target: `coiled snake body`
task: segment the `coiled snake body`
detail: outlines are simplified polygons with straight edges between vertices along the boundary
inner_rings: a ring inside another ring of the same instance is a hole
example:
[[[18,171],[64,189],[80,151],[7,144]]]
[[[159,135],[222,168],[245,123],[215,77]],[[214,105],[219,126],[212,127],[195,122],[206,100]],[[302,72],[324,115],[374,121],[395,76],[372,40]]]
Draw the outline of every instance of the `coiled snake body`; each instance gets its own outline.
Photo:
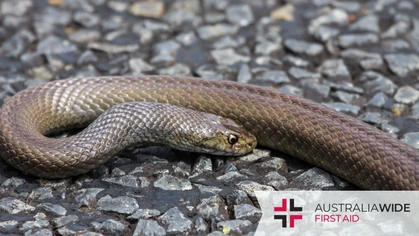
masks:
[[[68,172],[80,173],[77,169],[88,169],[97,163],[85,163],[76,156],[72,159],[56,151],[56,147],[47,141],[42,143],[26,143],[26,138],[12,136],[17,133],[21,135],[27,132],[26,137],[39,136],[22,124],[20,132],[12,132],[15,127],[10,123],[29,124],[35,122],[41,133],[57,129],[86,125],[106,110],[118,103],[140,101],[166,103],[228,117],[242,125],[256,136],[258,144],[287,153],[326,170],[347,180],[365,189],[399,189],[404,190],[419,189],[419,152],[410,146],[361,121],[306,99],[279,92],[273,89],[233,82],[181,77],[155,76],[143,76],[139,77],[111,77],[70,79],[52,82],[25,90],[12,97],[0,110],[0,149],[2,157],[9,163],[19,169],[36,175],[41,172],[48,177],[50,166],[58,164]],[[43,145],[41,154],[39,148],[33,147]],[[94,150],[100,152],[104,150]]]

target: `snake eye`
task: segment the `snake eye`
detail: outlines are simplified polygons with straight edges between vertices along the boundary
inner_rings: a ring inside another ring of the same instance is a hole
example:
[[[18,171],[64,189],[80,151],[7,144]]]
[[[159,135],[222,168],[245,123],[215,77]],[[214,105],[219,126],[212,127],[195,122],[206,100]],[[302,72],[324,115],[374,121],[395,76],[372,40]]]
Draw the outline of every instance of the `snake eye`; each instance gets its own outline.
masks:
[[[238,137],[236,135],[230,134],[229,134],[227,138],[229,143],[233,145],[234,144],[238,141]]]

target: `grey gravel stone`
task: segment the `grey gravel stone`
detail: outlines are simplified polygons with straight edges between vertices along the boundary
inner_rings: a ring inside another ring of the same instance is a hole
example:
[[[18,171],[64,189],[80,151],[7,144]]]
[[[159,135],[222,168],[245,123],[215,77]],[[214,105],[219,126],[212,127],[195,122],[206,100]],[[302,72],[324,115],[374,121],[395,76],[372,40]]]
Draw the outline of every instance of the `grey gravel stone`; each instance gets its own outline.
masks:
[[[128,217],[126,218],[131,219],[146,219],[158,216],[162,213],[161,212],[155,209],[138,209],[135,213]]]
[[[192,229],[193,225],[192,221],[186,218],[180,210],[176,207],[170,209],[164,214],[160,217],[161,220],[164,225],[167,225],[167,233],[172,234],[188,234]]]
[[[204,234],[208,233],[208,225],[202,217],[198,217],[196,220],[194,225],[195,225],[196,232],[199,234]]]
[[[105,189],[101,188],[87,188],[85,189],[81,189],[75,193],[75,200],[79,205],[80,206],[92,206],[96,201],[96,195]]]
[[[206,235],[209,236],[225,236],[227,235],[219,231],[213,231],[210,233]]]
[[[283,86],[280,87],[282,88],[278,89],[282,92],[288,93],[296,95],[301,96],[303,95],[303,91],[299,88],[295,86],[289,85],[285,85]]]
[[[32,43],[36,40],[36,36],[30,31],[25,29],[22,29],[15,34],[9,39],[5,40],[2,44],[0,48],[0,53],[4,56],[18,57],[20,55],[25,52],[25,49]]]
[[[128,8],[128,3],[124,2],[114,1],[109,1],[108,3],[107,1],[107,6],[111,9],[112,9],[118,12],[123,12],[127,10]]]
[[[223,232],[227,232],[229,234],[245,234],[249,232],[249,229],[252,224],[253,223],[247,220],[228,220],[230,221],[225,221],[217,223],[217,228]]]
[[[89,48],[102,51],[108,53],[115,54],[127,52],[133,52],[140,48],[139,47],[138,44],[128,44],[122,45],[114,44],[106,42],[92,42],[88,44],[88,46]]]
[[[137,177],[130,175],[126,175],[117,177],[109,178],[104,178],[103,181],[111,183],[115,183],[123,186],[134,187],[136,188],[139,187],[137,180]]]
[[[316,101],[321,101],[321,98],[326,98],[329,96],[331,88],[331,86],[322,84],[317,84],[319,83],[309,80],[303,80],[301,84],[306,90],[304,94],[305,94],[305,96]],[[320,99],[318,99],[319,97],[320,95]]]
[[[60,234],[59,235],[67,236],[78,235],[83,235],[88,234],[88,235],[91,236],[101,236],[93,233],[94,232],[89,232],[89,228],[85,226],[83,226],[79,224],[74,224],[70,225],[67,225],[60,228],[56,231]],[[89,234],[93,234],[91,235],[89,235]]]
[[[17,199],[14,199],[10,197],[5,197],[0,200],[0,210],[2,210],[7,212],[10,214],[17,214],[23,212],[30,212],[35,210],[35,207],[32,206],[21,201]]]
[[[128,227],[124,224],[118,221],[110,219],[107,220],[101,223],[96,222],[92,222],[92,225],[96,231],[105,232],[109,234],[122,234],[127,231]]]
[[[175,41],[173,40],[169,40],[167,41],[159,42],[153,46],[153,51],[155,55],[162,54],[168,54],[168,55],[176,53],[181,47],[181,45]]]
[[[51,33],[54,31],[56,25],[65,26],[63,25],[68,25],[71,20],[71,12],[52,7],[45,7],[43,10],[41,15],[35,19],[34,25],[35,31],[39,38],[42,38],[52,34]]]
[[[208,198],[203,198],[197,206],[196,209],[198,210],[198,214],[203,218],[208,221],[212,219],[216,219],[214,220],[219,221],[226,220],[228,215],[226,211],[226,207],[224,201],[218,196],[212,196]]]
[[[363,60],[360,62],[360,66],[365,70],[381,70],[379,69],[384,68],[384,62],[381,57],[376,59],[367,59]]]
[[[129,65],[132,71],[137,73],[141,73],[149,71],[153,71],[155,68],[154,66],[149,64],[146,62],[141,58],[131,58],[129,61]]]
[[[333,38],[339,34],[340,32],[340,30],[334,27],[328,26],[320,25],[315,27],[313,26],[309,27],[309,34],[311,35],[315,38],[323,42],[325,42],[332,38]]]
[[[98,61],[98,59],[95,55],[91,50],[87,50],[81,54],[77,61],[77,65],[82,65],[92,63],[94,63]]]
[[[366,112],[357,118],[367,123],[374,124],[379,124],[381,123],[383,119],[380,113],[376,112]]]
[[[165,21],[174,27],[178,27],[186,24],[187,25],[199,26],[202,22],[202,18],[197,16],[195,13],[186,11],[179,9],[177,10],[173,10],[164,15],[163,18]]]
[[[123,214],[131,214],[135,212],[135,211],[139,209],[139,206],[137,202],[134,198],[125,196],[121,196],[119,197],[113,198],[108,195],[104,197],[103,197],[98,200],[99,209],[103,211],[108,211],[115,212]]]
[[[212,162],[211,158],[205,155],[200,155],[196,161],[193,167],[193,172],[201,173],[205,171],[210,171],[213,169]]]
[[[408,21],[397,21],[384,32],[381,35],[382,38],[395,38],[400,35],[402,35],[408,32],[410,25]]]
[[[359,2],[353,1],[333,1],[332,4],[335,7],[352,13],[358,12],[361,7],[361,4]]]
[[[195,187],[197,187],[201,194],[208,195],[218,195],[222,190],[222,189],[217,187],[211,186],[207,186],[199,184],[194,184]],[[199,182],[203,182],[207,180],[203,177],[204,178],[198,179]]]
[[[67,211],[64,207],[61,206],[56,204],[46,203],[42,203],[37,206],[37,207],[53,214],[56,216],[62,216],[66,215]]]
[[[5,234],[18,231],[20,224],[18,221],[14,220],[2,220],[2,222],[0,222],[0,232],[3,234]]]
[[[264,169],[268,170],[272,170],[280,172],[287,171],[288,168],[286,162],[283,158],[274,157],[260,163],[260,166]]]
[[[251,163],[255,162],[261,159],[266,157],[270,157],[271,152],[268,150],[254,149],[253,152],[244,156],[242,156],[239,158],[240,162],[244,162]]]
[[[32,221],[26,221],[22,226],[20,229],[21,231],[25,231],[37,229],[45,228],[49,226],[49,221],[47,220],[47,216],[43,213],[38,213],[33,217],[36,220]]]
[[[388,120],[382,120],[381,123],[380,127],[382,131],[386,132],[391,135],[395,135],[394,136],[396,139],[397,137],[396,133],[400,132],[400,129],[392,125],[390,125]]]
[[[221,72],[210,67],[206,65],[200,65],[195,71],[195,73],[199,76],[204,78],[208,78],[217,80],[221,80],[224,79],[224,74]]]
[[[146,28],[144,25],[140,24],[137,24],[132,27],[132,32],[139,36],[140,39],[139,40],[140,44],[146,44],[151,42],[153,38],[154,34],[152,30]]]
[[[394,97],[394,99],[398,102],[407,104],[411,104],[416,102],[419,98],[419,91],[410,86],[403,86],[398,89]]]
[[[302,174],[296,177],[292,182],[294,185],[305,187],[309,187],[311,189],[323,189],[333,187],[334,185],[333,179],[331,178],[330,174],[318,168],[315,167],[310,169]]]
[[[171,27],[167,24],[162,22],[151,20],[144,20],[143,24],[144,24],[145,29],[147,29],[153,32],[154,33],[169,32],[173,31],[169,28]]]
[[[323,45],[317,43],[294,39],[286,39],[284,43],[285,47],[291,51],[297,54],[300,54],[310,56],[317,56],[322,53],[324,49]]]
[[[378,36],[376,34],[372,33],[356,33],[352,34],[348,34],[342,35],[338,37],[338,43],[341,47],[345,48],[361,46],[365,46],[369,44],[373,44],[378,42],[379,40]]]
[[[97,15],[90,13],[81,11],[77,11],[74,15],[74,21],[82,25],[87,28],[97,26],[100,20],[100,19]]]
[[[164,4],[165,3],[156,1],[148,2],[139,2],[141,1],[133,3],[130,7],[129,10],[133,15],[138,16],[150,17],[155,18],[159,18],[163,15],[164,11]]]
[[[401,140],[402,141],[417,149],[419,149],[419,132],[409,132],[411,133],[406,133]]]
[[[345,103],[351,104],[355,100],[359,98],[359,95],[355,94],[348,93],[343,91],[338,91],[332,94],[338,98],[338,100],[339,100]]]
[[[364,82],[363,86],[365,90],[370,92],[373,93],[382,92],[388,95],[393,95],[397,87],[390,79],[376,72],[371,71],[367,71],[363,73],[362,73],[359,79],[359,81]]]
[[[406,41],[402,39],[389,39],[382,41],[382,43],[383,47],[387,49],[387,51],[399,51],[404,49],[408,49],[410,48],[410,44]]]
[[[376,53],[372,53],[357,49],[346,49],[348,50],[344,50],[341,54],[343,58],[347,59],[352,61],[353,60],[359,61],[361,67],[366,70],[379,69],[383,67],[384,63],[382,59],[380,54]]]
[[[358,115],[359,111],[360,111],[360,107],[355,105],[345,104],[347,103],[336,102],[332,102],[334,103],[322,103],[325,105],[338,111],[349,114]]]
[[[270,17],[273,19],[278,20],[293,21],[294,19],[294,5],[290,4],[284,4],[286,5],[282,5],[271,12]]]
[[[133,236],[143,236],[141,235],[151,236],[166,235],[166,232],[164,228],[159,225],[156,221],[152,220],[144,220],[140,219],[137,224],[137,225],[133,234]]]
[[[59,38],[55,36],[49,36],[39,42],[37,46],[37,53],[44,54],[59,54],[73,52],[77,51],[77,46],[73,44],[66,40]]]
[[[377,59],[381,58],[381,55],[377,53],[368,52],[358,49],[347,49],[343,51],[342,50],[341,56],[346,59],[360,61],[364,59]]]
[[[321,75],[318,73],[311,72],[305,69],[300,68],[296,67],[292,67],[291,69],[290,67],[289,74],[292,76],[297,79],[320,79]]]
[[[247,180],[243,180],[245,181],[241,181],[236,185],[240,188],[239,189],[244,191],[250,196],[253,198],[255,198],[255,191],[272,191],[274,190],[273,187],[265,185],[260,184],[256,182]]]
[[[39,187],[41,188],[37,188],[32,191],[29,196],[30,199],[43,200],[55,197],[53,195],[52,188],[50,187]]]
[[[239,28],[238,26],[222,23],[214,25],[212,25],[202,26],[197,29],[197,32],[200,38],[204,40],[208,40],[214,38],[222,36],[235,34],[238,32]]]
[[[232,65],[239,62],[246,62],[250,61],[250,58],[246,56],[241,55],[237,53],[231,48],[227,48],[225,49],[215,50],[211,51],[211,54],[214,59],[217,63],[217,64],[228,65]]]
[[[378,23],[379,19],[378,20],[378,16],[374,15],[366,15],[358,20],[349,27],[350,30],[361,31],[368,31],[378,33],[380,30]]]
[[[3,187],[11,187],[16,188],[21,185],[25,184],[26,182],[25,180],[18,177],[13,177],[8,179],[7,179],[0,185]]]
[[[235,180],[239,179],[243,179],[247,177],[246,176],[241,174],[237,171],[231,171],[229,172],[228,172],[223,175],[217,177],[217,180],[219,180],[223,182],[228,183]]]
[[[248,204],[253,202],[249,199],[249,198],[246,192],[241,190],[233,190],[227,194],[225,197],[227,204],[227,205],[231,207],[232,206],[242,204]]]
[[[294,66],[303,67],[307,67],[309,64],[309,62],[298,57],[293,56],[289,55],[287,57],[286,55],[283,59],[284,62],[287,62],[293,65]]]
[[[317,18],[313,19],[310,23],[310,27],[314,27],[316,28],[321,25],[326,24],[336,24],[340,26],[348,25],[349,21],[349,14],[346,12],[340,9],[333,9],[328,12],[329,13],[319,15]]]
[[[40,229],[38,230],[32,230],[26,231],[24,235],[27,236],[52,236],[53,234],[51,230],[47,229]]]
[[[411,113],[412,113],[410,117],[414,119],[419,119],[419,102],[416,102],[411,108]]]
[[[64,216],[56,218],[53,222],[54,222],[54,226],[57,228],[59,228],[72,222],[76,222],[80,220],[79,219],[77,215],[67,215],[69,216]]]
[[[230,23],[238,25],[242,27],[244,26],[248,26],[249,24],[253,23],[254,19],[252,10],[251,9],[248,4],[241,4],[239,5],[235,5],[231,6],[226,9],[226,15],[227,19]]]
[[[219,11],[226,10],[224,9],[228,6],[229,2],[228,0],[206,0],[208,1],[204,1],[204,6],[208,8],[213,8]]]
[[[334,79],[340,78],[341,79],[350,80],[351,76],[347,67],[342,59],[328,59],[330,60],[325,60],[319,68],[319,71],[324,75],[329,78]]]
[[[19,16],[22,16],[26,14],[33,6],[33,2],[29,0],[13,1],[15,0],[6,0],[1,2],[0,11],[2,15],[6,15],[11,14]]]
[[[288,187],[288,181],[285,177],[281,175],[276,171],[271,171],[265,176],[268,181],[269,181],[267,184],[273,187],[277,190],[284,189],[287,185]]]
[[[69,35],[69,39],[74,42],[81,43],[87,43],[95,41],[99,39],[100,37],[101,36],[99,31],[90,29],[80,29],[76,31]]]
[[[192,189],[192,186],[190,181],[186,179],[181,179],[171,175],[163,175],[163,176],[154,182],[154,187],[156,187],[160,188],[164,190],[179,190],[183,191]]]
[[[264,81],[268,81],[277,84],[290,82],[290,80],[285,72],[280,70],[274,70],[272,71],[267,71],[265,72],[261,75],[256,77],[257,80]]]
[[[160,69],[158,72],[158,74],[163,75],[184,76],[191,76],[191,70],[188,66],[179,63],[172,66],[165,68]]]
[[[197,37],[195,33],[193,32],[185,32],[176,36],[176,40],[184,46],[189,46],[196,42],[197,41]]]
[[[240,205],[234,205],[234,215],[235,219],[242,220],[248,220],[253,223],[257,223],[260,219],[262,215],[262,211],[259,209],[249,204],[242,204]]]
[[[366,104],[366,106],[370,106],[381,107],[387,102],[388,98],[384,93],[380,92],[376,94],[375,93],[374,97],[369,100]]]
[[[226,18],[225,14],[216,12],[208,12],[204,17],[206,22],[211,24],[220,23],[226,20]]]
[[[246,64],[242,64],[240,67],[239,71],[237,75],[237,82],[246,83],[252,79],[252,74],[251,74],[249,66]]]
[[[259,56],[261,57],[257,57],[254,61],[257,65],[270,67],[273,66],[275,67],[283,65],[282,64],[282,62],[277,59],[271,57],[265,56]],[[251,71],[255,73],[258,71],[262,71],[266,69],[256,68]]]
[[[392,72],[399,76],[405,76],[410,72],[419,70],[419,57],[413,54],[389,54],[384,56],[385,59],[388,64],[389,67]]]
[[[277,42],[273,42],[266,40],[262,40],[256,45],[255,49],[255,53],[257,54],[266,55],[270,55],[270,54],[278,51],[282,48],[281,45],[281,41]]]

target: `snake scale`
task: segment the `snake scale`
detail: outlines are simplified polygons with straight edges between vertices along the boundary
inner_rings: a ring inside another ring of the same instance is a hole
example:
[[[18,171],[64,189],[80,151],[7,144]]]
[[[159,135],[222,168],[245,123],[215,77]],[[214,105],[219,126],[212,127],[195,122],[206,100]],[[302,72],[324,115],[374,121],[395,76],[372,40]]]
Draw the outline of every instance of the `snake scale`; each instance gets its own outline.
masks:
[[[11,165],[26,172],[37,175],[41,172],[50,174],[50,164],[69,157],[57,151],[55,146],[47,141],[42,143],[44,154],[36,148],[37,143],[26,142],[22,134],[26,132],[26,137],[37,136],[25,124],[20,132],[12,132],[15,127],[10,123],[29,124],[37,123],[40,132],[77,126],[85,126],[106,110],[119,103],[139,101],[166,103],[215,114],[232,119],[256,136],[258,144],[284,152],[328,171],[362,188],[369,189],[419,190],[419,151],[412,147],[363,122],[327,107],[303,98],[280,92],[275,89],[240,83],[187,77],[157,76],[141,76],[137,77],[102,77],[78,78],[55,81],[27,89],[15,95],[0,110],[0,146],[1,156]],[[62,167],[78,173],[77,168],[87,168],[83,162],[75,157],[70,161],[61,163]],[[44,155],[43,159],[38,159],[38,155]],[[28,151],[22,152],[22,146]]]

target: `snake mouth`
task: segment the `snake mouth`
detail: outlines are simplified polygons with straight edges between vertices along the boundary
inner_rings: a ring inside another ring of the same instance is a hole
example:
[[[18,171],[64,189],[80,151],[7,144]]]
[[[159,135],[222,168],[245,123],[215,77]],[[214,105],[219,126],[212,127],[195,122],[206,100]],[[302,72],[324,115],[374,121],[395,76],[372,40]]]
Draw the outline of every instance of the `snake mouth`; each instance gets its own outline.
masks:
[[[247,138],[247,140],[243,140],[246,142],[243,144],[237,143],[237,146],[234,146],[233,148],[237,154],[238,155],[244,155],[249,153],[253,151],[257,144],[256,138]]]

